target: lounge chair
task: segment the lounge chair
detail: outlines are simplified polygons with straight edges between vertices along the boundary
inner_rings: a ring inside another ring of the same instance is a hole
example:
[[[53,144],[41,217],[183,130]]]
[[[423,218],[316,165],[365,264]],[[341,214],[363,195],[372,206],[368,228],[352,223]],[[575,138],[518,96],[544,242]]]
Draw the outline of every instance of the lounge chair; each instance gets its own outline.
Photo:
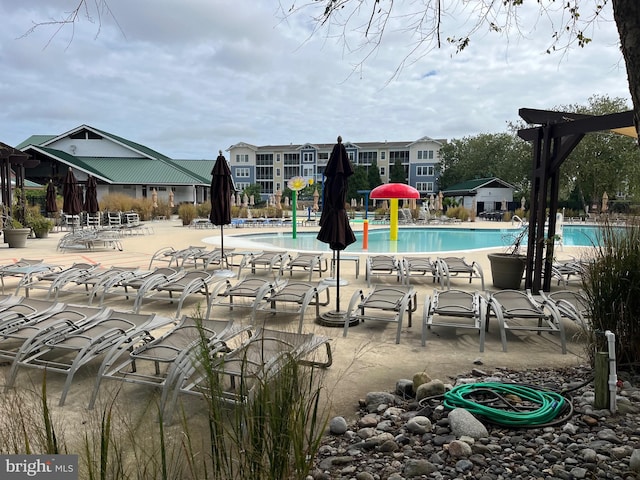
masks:
[[[405,283],[408,285],[417,277],[427,278],[431,278],[434,283],[437,282],[444,286],[443,276],[440,271],[441,269],[438,261],[433,261],[428,257],[422,257],[404,256],[402,259],[402,264],[404,272]]]
[[[0,336],[6,328],[13,328],[17,325],[24,325],[34,321],[39,317],[43,317],[49,314],[64,309],[65,305],[61,303],[56,303],[45,300],[34,299],[27,297],[22,297],[12,296],[3,300],[0,304]]]
[[[330,301],[329,294],[328,284],[323,282],[317,283],[292,280],[286,280],[274,284],[272,288],[262,297],[261,301],[256,302],[252,317],[252,324],[257,325],[257,313],[267,313],[278,316],[285,315],[299,315],[298,329],[298,333],[302,332],[304,318],[306,311],[309,306],[315,306],[316,314],[317,319],[319,316],[319,307],[328,305]]]
[[[78,278],[99,267],[99,264],[94,264],[83,262],[77,262],[66,268],[61,270],[46,271],[32,275],[28,281],[21,282],[19,288],[24,288],[25,292],[25,296],[29,296],[30,290],[35,289],[47,290],[46,298],[50,300],[52,293],[55,293],[56,299],[59,287],[76,278]],[[19,293],[17,288],[16,293]]]
[[[544,300],[539,302],[534,299],[530,291],[508,290],[503,290],[491,294],[489,300],[489,313],[488,322],[492,311],[498,321],[500,330],[503,351],[507,352],[506,330],[521,330],[536,331],[539,335],[543,332],[559,333],[561,343],[562,353],[566,354],[566,343],[565,332],[560,313],[552,302]]]
[[[233,283],[228,278],[225,282],[221,282],[212,289],[209,298],[209,308],[217,306],[228,307],[231,311],[235,308],[244,308],[253,310],[260,301],[274,288],[275,282],[267,279],[255,277],[249,277]]]
[[[158,267],[154,269],[146,271],[136,271],[131,274],[124,275],[119,278],[114,276],[111,281],[105,282],[99,286],[94,294],[90,298],[90,305],[93,298],[97,296],[100,290],[100,301],[99,305],[102,306],[107,295],[119,295],[124,296],[127,300],[135,290],[134,296],[137,296],[137,292],[142,288],[146,288],[147,284],[153,284],[181,276],[184,272],[180,269],[167,267]]]
[[[317,272],[320,278],[322,277],[322,273],[328,271],[328,259],[321,254],[305,253],[301,253],[289,259],[285,264],[282,270],[283,274],[288,271],[290,276],[292,277],[294,272],[301,272],[308,273],[309,277],[308,281],[312,281],[313,273]]]
[[[485,291],[483,270],[477,262],[468,263],[463,257],[440,257],[438,260],[443,278],[447,288],[450,288],[450,282],[452,277],[463,277],[468,275],[469,283],[471,283],[473,279],[479,279],[481,283],[481,290]]]
[[[112,310],[70,305],[66,305],[63,309],[36,316],[25,322],[19,322],[4,328],[0,339],[0,357],[11,360],[15,359],[16,355],[50,339],[66,335],[74,331],[78,331],[110,315]]]
[[[443,326],[448,327],[474,329],[478,331],[480,337],[479,346],[480,352],[484,352],[484,345],[486,326],[486,299],[477,292],[469,292],[451,289],[442,291],[435,289],[431,296],[427,296],[424,307],[422,331],[422,346],[426,345],[427,332],[433,327]]]
[[[557,279],[559,285],[568,286],[571,280],[575,278],[580,282],[585,272],[585,263],[579,260],[571,259],[572,260],[554,261],[552,265],[552,276]]]
[[[552,302],[555,306],[562,317],[572,320],[582,328],[586,329],[590,328],[590,322],[591,312],[588,299],[583,290],[559,290],[552,292],[540,292],[541,297],[548,302]]]
[[[408,327],[412,326],[412,314],[417,308],[416,290],[410,286],[398,286],[376,285],[366,293],[362,290],[355,291],[350,301],[345,320],[343,336],[347,336],[349,326],[367,320],[393,322],[397,323],[396,343],[400,343],[400,338],[404,313],[408,315]],[[375,310],[376,314],[366,313],[371,309]]]
[[[111,285],[118,281],[125,279],[134,277],[138,268],[135,268],[113,266],[107,269],[102,269],[98,268],[89,270],[79,275],[75,275],[64,278],[59,282],[55,291],[56,301],[61,293],[83,293],[89,296],[89,305],[91,305],[94,298],[100,290],[104,289],[106,285]],[[75,287],[81,287],[79,291]]]
[[[271,252],[262,252],[258,254],[251,255],[245,265],[250,265],[251,269],[251,274],[256,274],[258,268],[270,273],[275,277],[280,277],[282,273],[282,269],[289,256],[283,252]],[[240,276],[244,265],[240,265],[238,276]]]
[[[161,317],[154,314],[148,315],[141,315],[111,311],[109,316],[100,319],[85,326],[62,335],[56,335],[46,340],[31,344],[20,350],[13,361],[6,385],[6,390],[12,387],[16,379],[19,367],[43,369],[49,372],[56,372],[66,374],[66,379],[58,406],[63,406],[75,374],[79,368],[108,351],[116,345],[121,346],[121,341],[125,338],[130,338],[139,332],[144,334],[169,324],[174,320],[167,317]]]
[[[189,354],[194,346],[204,342],[213,346],[214,342],[224,343],[248,330],[234,325],[232,320],[203,320],[183,315],[178,323],[156,338],[148,334],[141,335],[137,332],[129,338],[125,336],[106,355],[99,369],[88,408],[93,409],[103,380],[118,380],[124,382],[152,386],[163,390],[163,398],[167,397],[164,391],[175,382],[178,362],[181,357]],[[126,346],[135,348],[122,348]]]
[[[212,285],[225,279],[217,275],[215,271],[211,273],[209,272],[197,270],[198,271],[182,271],[182,274],[169,278],[164,279],[161,277],[149,280],[142,285],[138,291],[134,304],[133,311],[138,313],[145,299],[158,299],[163,292],[168,295],[164,297],[171,302],[177,299],[178,301],[176,317],[180,317],[183,304],[188,297],[194,294],[203,294],[208,305],[209,301],[209,293]],[[207,308],[206,319],[209,315],[209,311]]]
[[[404,283],[404,271],[401,260],[394,256],[386,255],[373,255],[367,257],[366,264],[366,275],[367,285],[371,288],[372,278],[374,275],[381,276],[390,276],[395,277],[396,281],[400,283]]]
[[[220,395],[219,400],[231,403],[249,402],[255,393],[257,384],[264,384],[276,378],[282,371],[287,362],[293,361],[303,365],[314,367],[328,368],[332,363],[332,354],[329,339],[322,336],[279,331],[259,327],[251,338],[237,348],[229,350],[218,344],[209,349],[210,361],[208,368],[216,378],[220,388],[209,388],[208,381],[209,376],[202,367],[202,362],[198,360],[199,354],[182,357],[182,368],[168,408],[169,416],[174,410],[179,393],[205,396]],[[316,353],[323,346],[325,350],[324,358],[317,358]]]
[[[151,270],[154,263],[159,262],[166,263],[168,268],[169,267],[181,268],[185,260],[185,259],[196,254],[196,253],[205,251],[206,247],[196,246],[191,246],[178,250],[172,247],[164,247],[154,252],[150,261],[148,269]]]

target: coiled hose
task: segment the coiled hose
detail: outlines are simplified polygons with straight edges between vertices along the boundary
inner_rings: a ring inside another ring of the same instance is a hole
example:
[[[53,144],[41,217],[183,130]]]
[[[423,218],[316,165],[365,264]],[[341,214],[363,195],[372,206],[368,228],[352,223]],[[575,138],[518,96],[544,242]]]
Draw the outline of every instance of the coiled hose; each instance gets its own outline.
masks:
[[[525,385],[513,383],[485,382],[459,385],[444,394],[444,406],[450,409],[459,407],[464,408],[474,415],[481,416],[491,423],[506,426],[531,427],[549,426],[562,423],[573,415],[573,407],[571,399],[559,393],[544,389],[538,389]]]

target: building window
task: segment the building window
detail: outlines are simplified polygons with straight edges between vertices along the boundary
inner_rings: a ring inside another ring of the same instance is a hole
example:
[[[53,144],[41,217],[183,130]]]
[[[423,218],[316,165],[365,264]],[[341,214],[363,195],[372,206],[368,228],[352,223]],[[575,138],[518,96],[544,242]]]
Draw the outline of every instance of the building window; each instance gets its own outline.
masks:
[[[416,189],[420,192],[429,193],[433,193],[434,182],[416,182]]]
[[[256,165],[260,165],[269,166],[273,164],[273,154],[256,154]]]
[[[386,152],[382,151],[381,153],[380,151],[380,156],[381,160],[385,160],[386,158]]]
[[[314,161],[314,156],[313,152],[304,152],[302,153],[303,159],[303,163],[313,163]]]
[[[276,154],[276,161],[279,162],[280,162],[281,158],[280,159],[280,154],[278,154],[280,153]]]
[[[249,162],[249,158],[248,154],[236,154],[236,163],[247,163]]]
[[[236,189],[237,191],[241,192],[243,191],[251,185],[247,182],[237,182],[235,183]]]
[[[418,160],[432,160],[434,157],[434,151],[432,150],[426,150],[422,151],[422,150],[417,152],[417,156]]]
[[[238,178],[249,178],[250,176],[250,169],[248,168],[242,167],[244,168],[236,168],[235,171],[235,177]]]
[[[379,167],[380,175],[382,177],[386,176],[385,175],[386,170],[385,167]]]
[[[276,168],[276,177],[280,177],[281,175],[281,170],[280,168]]]
[[[417,166],[416,169],[416,175],[419,176],[433,176],[434,174],[434,167],[432,166]]]

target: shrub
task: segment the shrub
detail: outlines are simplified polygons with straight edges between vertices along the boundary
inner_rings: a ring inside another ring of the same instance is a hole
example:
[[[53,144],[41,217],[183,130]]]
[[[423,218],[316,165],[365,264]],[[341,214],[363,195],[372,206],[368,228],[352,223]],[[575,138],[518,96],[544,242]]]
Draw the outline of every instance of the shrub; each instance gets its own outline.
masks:
[[[182,203],[178,208],[178,215],[182,222],[183,226],[190,225],[193,220],[197,217],[197,212],[196,208],[193,204],[189,203]]]
[[[204,203],[196,205],[197,216],[200,218],[209,218],[211,210],[211,203],[209,202],[204,202]]]
[[[458,206],[456,207],[451,207],[447,209],[446,214],[447,218],[456,218],[462,221],[467,221],[470,217],[470,211],[463,207]]]
[[[586,272],[583,276],[583,287],[589,300],[590,308],[590,326],[588,346],[588,352],[592,360],[596,351],[606,351],[606,342],[604,334],[608,329],[616,335],[616,353],[619,363],[631,365],[640,361],[640,344],[637,340],[640,333],[640,269],[640,225],[637,220],[624,227],[615,227],[607,223],[601,227],[595,252],[587,264]]]

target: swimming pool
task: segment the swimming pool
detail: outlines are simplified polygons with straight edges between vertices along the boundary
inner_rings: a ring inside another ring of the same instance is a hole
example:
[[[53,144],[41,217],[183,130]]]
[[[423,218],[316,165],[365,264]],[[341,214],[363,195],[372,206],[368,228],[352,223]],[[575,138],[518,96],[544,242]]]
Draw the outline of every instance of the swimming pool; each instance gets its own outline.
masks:
[[[400,228],[397,241],[389,241],[389,229],[377,229],[369,230],[367,253],[435,253],[476,250],[508,246],[513,240],[513,235],[519,229],[496,229],[407,227]],[[297,232],[297,238],[293,240],[291,230],[281,232],[269,232],[226,237],[230,246],[258,249],[276,248],[293,251],[306,251],[331,252],[329,246],[316,239],[317,232]],[[596,243],[598,228],[594,226],[573,226],[564,225],[563,244],[567,246],[590,246]],[[363,253],[362,244],[362,232],[355,232],[357,242],[346,249],[344,253]],[[211,240],[216,241],[215,237]]]

